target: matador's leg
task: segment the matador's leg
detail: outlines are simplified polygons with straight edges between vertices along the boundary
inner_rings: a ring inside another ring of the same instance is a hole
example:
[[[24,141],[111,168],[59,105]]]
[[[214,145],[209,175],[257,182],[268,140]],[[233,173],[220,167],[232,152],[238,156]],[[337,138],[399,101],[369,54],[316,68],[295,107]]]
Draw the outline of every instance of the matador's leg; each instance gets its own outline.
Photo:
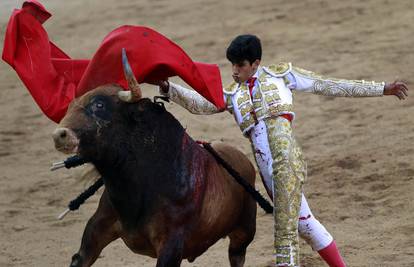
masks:
[[[301,204],[299,214],[299,223],[298,228],[299,236],[305,239],[307,243],[311,246],[313,250],[317,251],[328,265],[334,267],[345,267],[346,265],[343,260],[330,233],[326,229],[314,216],[309,206],[303,193],[302,192]],[[272,164],[273,160],[270,150],[265,122],[261,121],[255,127],[251,134],[250,139],[251,139],[253,151],[255,155],[255,159],[261,175],[263,183],[270,198],[273,200],[273,182],[272,175],[273,171]]]
[[[302,185],[304,181],[306,173],[306,169],[300,148],[297,144],[292,134],[292,129],[289,121],[282,117],[277,117],[265,121],[267,129],[269,145],[273,159],[272,166],[273,172],[272,176],[273,180],[274,201],[275,241],[276,266],[299,266],[298,220],[301,201]]]

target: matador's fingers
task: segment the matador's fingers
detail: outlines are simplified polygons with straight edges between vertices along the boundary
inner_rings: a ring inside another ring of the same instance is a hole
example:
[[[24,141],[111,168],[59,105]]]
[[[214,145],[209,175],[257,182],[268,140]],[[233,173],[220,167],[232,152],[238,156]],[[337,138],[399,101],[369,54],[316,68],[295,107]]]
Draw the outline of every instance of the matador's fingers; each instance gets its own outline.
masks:
[[[403,82],[398,81],[398,82],[395,83],[396,87],[398,90],[398,92],[402,92],[403,95],[408,96],[408,89],[407,85]]]
[[[404,100],[405,98],[404,93],[403,95],[402,91],[398,91],[400,92],[397,92],[396,96],[401,100]]]
[[[408,88],[406,83],[402,81],[397,81],[396,84],[397,85],[403,88],[404,88],[405,91],[408,91]]]
[[[408,89],[404,87],[403,86],[401,91],[404,93],[405,96],[408,96]]]
[[[408,94],[408,87],[404,82],[403,87],[404,91],[407,96]]]

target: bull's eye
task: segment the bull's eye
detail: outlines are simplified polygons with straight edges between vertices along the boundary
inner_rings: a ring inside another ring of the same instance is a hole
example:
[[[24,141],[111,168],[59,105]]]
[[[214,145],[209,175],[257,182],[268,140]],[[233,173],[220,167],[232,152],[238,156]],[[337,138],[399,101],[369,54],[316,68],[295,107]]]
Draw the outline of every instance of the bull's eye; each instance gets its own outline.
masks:
[[[91,103],[91,107],[90,107],[92,112],[95,113],[100,111],[105,110],[105,104],[100,100],[96,100]]]
[[[111,116],[112,112],[112,108],[113,104],[110,98],[106,96],[98,95],[92,98],[86,108],[86,113],[90,116],[101,119],[105,120],[109,120]]]

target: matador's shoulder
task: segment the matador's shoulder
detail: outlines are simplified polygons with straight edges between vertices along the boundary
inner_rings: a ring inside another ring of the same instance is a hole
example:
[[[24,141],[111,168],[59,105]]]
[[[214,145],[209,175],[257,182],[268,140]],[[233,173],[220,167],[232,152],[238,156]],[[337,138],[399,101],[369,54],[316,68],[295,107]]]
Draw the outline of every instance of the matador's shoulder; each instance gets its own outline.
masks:
[[[223,88],[223,90],[224,94],[231,95],[232,95],[236,92],[238,83],[234,82],[231,83],[227,86]]]
[[[267,67],[263,67],[264,71],[271,75],[271,76],[278,77],[282,77],[284,76],[292,70],[292,65],[289,61],[289,63],[285,62],[279,62],[281,63],[271,65]]]

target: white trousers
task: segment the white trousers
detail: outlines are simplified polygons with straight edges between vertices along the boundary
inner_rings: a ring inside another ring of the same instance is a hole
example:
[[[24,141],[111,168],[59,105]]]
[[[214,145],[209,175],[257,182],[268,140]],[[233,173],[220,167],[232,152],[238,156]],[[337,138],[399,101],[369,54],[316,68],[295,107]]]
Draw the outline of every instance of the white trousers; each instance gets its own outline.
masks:
[[[273,171],[272,165],[273,161],[269,145],[266,124],[261,120],[250,132],[250,136],[256,161],[258,167],[264,184],[268,194],[273,199],[274,194],[273,189],[274,188],[272,175]],[[328,246],[333,240],[333,238],[323,225],[315,218],[310,209],[304,194],[302,194],[301,205],[300,207],[298,227],[299,234],[312,248],[314,250],[318,251]]]

